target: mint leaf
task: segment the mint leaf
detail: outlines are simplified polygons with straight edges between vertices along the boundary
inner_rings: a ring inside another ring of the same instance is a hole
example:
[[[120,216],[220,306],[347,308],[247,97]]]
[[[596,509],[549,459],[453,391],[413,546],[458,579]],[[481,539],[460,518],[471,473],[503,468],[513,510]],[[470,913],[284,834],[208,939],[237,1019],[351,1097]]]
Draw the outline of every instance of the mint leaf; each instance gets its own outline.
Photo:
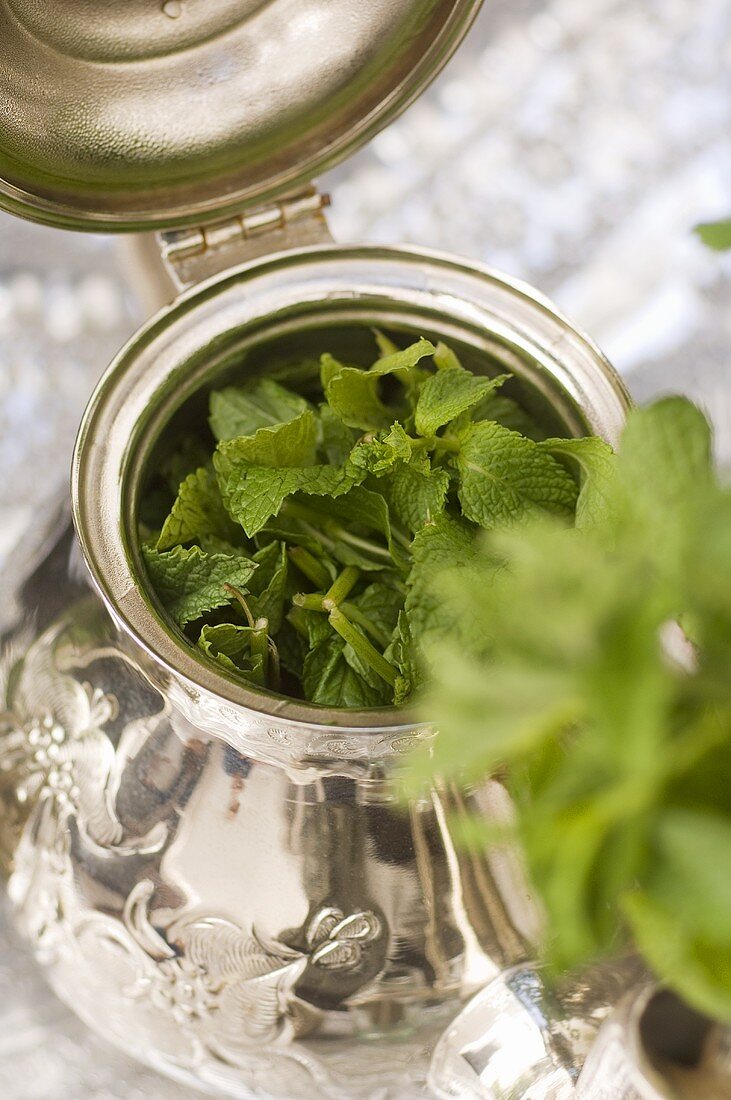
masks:
[[[720,251],[731,249],[731,219],[726,219],[715,222],[703,223],[698,225],[695,230],[698,235],[705,245],[715,250]]]
[[[264,679],[263,659],[259,654],[251,655],[251,639],[253,632],[251,627],[224,623],[215,625],[203,625],[198,642],[199,648],[212,660],[226,670],[240,673],[247,680],[259,686],[263,685]]]
[[[400,611],[391,642],[384,653],[384,657],[396,666],[399,672],[394,691],[394,705],[401,706],[408,702],[412,696],[422,690],[425,680],[425,672],[412,638],[410,625],[405,611]]]
[[[433,436],[437,430],[477,404],[483,398],[503,384],[510,376],[505,374],[495,378],[478,377],[459,367],[443,369],[428,379],[421,388],[415,410],[415,424],[417,432],[423,436]]]
[[[387,432],[382,432],[372,438],[365,437],[353,450],[350,457],[350,463],[379,479],[377,488],[387,501],[394,518],[408,530],[415,532],[445,509],[450,477],[445,469],[432,467],[427,454],[416,446],[421,442],[411,438],[397,421]]]
[[[364,436],[353,449],[350,455],[350,463],[378,477],[391,470],[397,463],[410,461],[413,454],[412,448],[415,441],[408,435],[397,420],[387,432],[381,432],[374,436]]]
[[[243,557],[249,559],[251,555],[248,549],[242,546],[231,543],[227,540],[214,535],[209,535],[203,534],[198,536],[197,543],[206,554],[212,555],[217,554],[232,557]],[[241,531],[232,524],[240,537]]]
[[[333,379],[346,369],[360,370],[362,368],[351,367],[347,364],[341,362],[329,353],[325,353],[321,356],[320,365],[320,380],[323,392],[327,394],[328,386]]]
[[[623,505],[636,519],[644,515],[644,523],[667,525],[664,521],[682,516],[712,478],[712,435],[708,421],[698,407],[685,398],[669,397],[660,400],[647,408],[635,409],[630,412],[623,434],[617,464]]]
[[[424,569],[445,567],[450,565],[459,566],[472,563],[477,554],[475,529],[462,519],[444,515],[437,518],[414,538],[412,545],[412,555],[415,566]]]
[[[441,576],[448,569],[459,569],[472,565],[478,557],[474,529],[463,520],[441,515],[415,535],[412,545],[412,568],[407,581],[408,590],[405,602],[405,608],[415,641],[421,645],[427,644],[446,630],[454,626],[454,614],[446,604],[441,586]]]
[[[483,420],[492,420],[535,441],[545,440],[546,434],[533,418],[514,400],[500,393],[491,393],[473,409],[471,418],[476,421]]]
[[[393,416],[380,399],[378,391],[378,376],[356,367],[348,367],[340,363],[328,355],[323,355],[321,365],[321,376],[324,393],[329,406],[334,414],[347,426],[363,430],[376,430],[388,427],[393,420]]]
[[[360,485],[356,485],[349,488],[345,493],[329,499],[308,499],[302,508],[297,506],[294,514],[308,515],[314,530],[318,528],[336,541],[329,547],[331,553],[344,564],[351,564],[363,568],[386,568],[396,566],[404,571],[409,567],[404,548],[397,543],[392,527],[388,506],[383,496]],[[375,542],[360,531],[377,533],[383,537],[385,545]]]
[[[373,329],[373,333],[375,338],[378,350],[381,357],[386,357],[399,351],[398,346],[386,335],[378,329]]]
[[[449,476],[447,470],[440,468],[431,468],[428,463],[423,467],[417,463],[401,464],[389,477],[378,484],[387,500],[394,518],[412,533],[416,533],[442,513],[445,509],[449,484]]]
[[[204,619],[201,649],[231,672],[230,662],[249,679],[258,659],[262,681],[279,687],[279,667],[285,669],[285,690],[295,693],[303,689],[305,657],[317,650],[320,664],[309,656],[310,688],[321,698],[358,697],[372,705],[407,697],[419,675],[421,645],[440,628],[437,603],[446,566],[439,560],[443,543],[450,562],[475,553],[473,525],[455,515],[457,487],[468,496],[476,473],[471,457],[477,419],[485,409],[497,411],[495,389],[501,381],[466,372],[451,349],[422,339],[403,349],[381,333],[374,334],[381,356],[367,371],[329,356],[270,366],[268,375],[210,395],[210,422],[218,443],[211,462],[196,440],[182,442],[174,458],[184,475],[171,508],[160,477],[151,481],[146,506],[153,525],[139,529],[165,601],[180,624]],[[459,600],[450,596],[450,624],[458,614],[466,638],[473,633],[471,607],[458,609]],[[250,574],[243,608],[223,594],[225,583],[241,590],[241,568]],[[255,629],[247,656],[243,615],[267,622]],[[541,454],[542,469],[571,479],[549,454]],[[322,608],[323,598],[342,575],[344,591],[336,590],[333,607]],[[407,597],[413,616],[398,618]],[[280,384],[283,378],[296,384],[299,394]],[[396,664],[383,656],[386,650],[399,656]],[[468,459],[460,476],[463,446]],[[158,532],[155,559],[151,532]],[[251,561],[249,538],[257,548]]]
[[[650,893],[699,937],[726,939],[731,951],[731,875],[719,874],[718,861],[725,854],[731,858],[731,817],[718,812],[674,807],[665,812],[657,824],[656,842],[660,857],[656,862],[650,882]],[[703,905],[697,904],[702,897]]]
[[[276,641],[281,667],[294,678],[294,686],[299,687],[302,676],[304,662],[309,648],[307,639],[293,626],[289,618],[285,618],[276,637]]]
[[[436,346],[433,356],[435,364],[439,370],[457,369],[462,370],[462,365],[457,355],[452,349],[442,342],[439,342]]]
[[[555,457],[572,459],[580,466],[583,476],[576,506],[576,526],[580,528],[595,526],[606,520],[612,506],[611,498],[615,472],[615,457],[612,448],[597,436],[571,439],[552,438],[539,442],[538,446]]]
[[[335,496],[347,491],[358,479],[350,472],[338,467],[314,465],[316,450],[316,428],[314,415],[307,410],[293,420],[274,428],[260,428],[253,437],[243,437],[220,443],[213,459],[223,500],[230,515],[242,526],[249,538],[261,530],[269,519],[278,513],[285,499],[297,492],[319,495]]]
[[[709,493],[713,478],[711,428],[701,411],[688,400],[680,398],[664,398],[649,407],[632,410],[628,417],[616,463],[616,477],[612,505],[617,511],[619,527],[637,548],[643,547],[658,571],[670,578],[688,574],[692,569],[692,556],[696,552],[693,534],[698,528],[699,512]],[[655,550],[656,545],[663,545],[663,556],[658,558]]]
[[[343,658],[352,669],[359,675],[361,679],[373,692],[371,706],[386,706],[392,704],[394,691],[393,687],[378,675],[347,642],[343,649]]]
[[[624,897],[623,909],[627,916],[639,951],[655,971],[672,988],[678,990],[687,1002],[701,1012],[713,1018],[727,1021],[731,1020],[731,984],[728,977],[731,972],[731,945],[727,939],[719,943],[697,936],[691,936],[671,911],[644,892],[638,890]]]
[[[414,541],[414,568],[406,603],[416,639],[427,650],[436,686],[423,711],[441,730],[430,751],[414,760],[414,777],[457,774],[481,778],[499,764],[505,771],[518,812],[517,833],[551,929],[550,960],[556,968],[576,967],[599,955],[627,951],[633,938],[656,975],[701,1011],[731,1020],[731,895],[721,854],[731,847],[728,791],[731,775],[731,693],[728,688],[731,605],[728,570],[731,541],[731,496],[712,473],[709,424],[689,401],[674,398],[631,413],[616,460],[595,440],[548,441],[536,451],[583,464],[583,487],[594,477],[606,484],[600,522],[577,530],[545,517],[482,536],[471,560],[440,568],[449,553],[438,538],[431,554],[426,529]],[[678,616],[692,623],[697,646],[688,659],[680,660],[668,650],[671,627]]]
[[[220,442],[214,457],[223,456],[237,463],[270,468],[287,468],[314,465],[316,460],[317,432],[315,415],[307,409],[290,420],[272,427],[261,427],[253,435]]]
[[[346,643],[332,631],[330,636],[309,651],[304,662],[302,677],[303,688],[307,699],[321,705],[340,708],[370,708],[382,705],[383,698],[382,689],[373,687],[349,664],[344,655]]]
[[[267,368],[267,376],[280,383],[289,386],[294,386],[303,391],[308,392],[317,390],[319,386],[320,372],[320,362],[319,357],[307,357],[300,359],[295,359],[274,364]]]
[[[277,515],[284,501],[296,493],[328,497],[336,497],[348,491],[356,481],[351,473],[340,468],[323,465],[299,468],[270,469],[254,466],[231,466],[221,461],[217,468],[224,498],[229,512],[242,526],[249,538],[260,531],[271,517]]]
[[[406,348],[390,353],[378,359],[370,369],[369,374],[382,375],[394,373],[400,374],[409,372],[425,357],[433,356],[436,349],[430,341],[422,338]]]
[[[231,440],[241,436],[252,436],[262,427],[271,427],[293,419],[311,407],[305,399],[285,388],[271,379],[263,378],[244,386],[228,387],[219,391],[213,391],[210,396],[210,427],[217,441]]]
[[[214,609],[228,604],[231,598],[224,588],[226,584],[243,589],[256,568],[256,564],[247,558],[205,554],[197,545],[186,549],[178,546],[164,553],[143,545],[142,553],[153,587],[167,611],[181,628]]]
[[[344,465],[357,441],[358,436],[355,430],[347,426],[332,410],[327,404],[322,404],[319,410],[319,417],[321,436],[321,446],[328,463],[339,466]]]
[[[395,417],[382,401],[379,395],[379,382],[384,376],[393,374],[405,381],[411,371],[422,358],[432,355],[435,349],[429,341],[421,340],[408,348],[380,359],[368,370],[343,366],[328,356],[322,356],[322,382],[327,402],[335,413],[348,425],[365,431],[389,428]]]
[[[456,462],[460,477],[458,493],[464,516],[486,528],[523,521],[539,510],[568,518],[573,513],[578,493],[575,482],[564,468],[534,442],[491,421],[484,421],[471,426],[462,433]]]
[[[206,536],[212,536],[222,540],[229,540],[236,537],[236,528],[226,511],[213,473],[208,468],[202,467],[187,476],[180,486],[177,497],[160,533],[156,548],[161,551]]]
[[[253,559],[257,564],[257,568],[249,584],[248,602],[254,619],[266,619],[268,623],[268,633],[273,636],[280,630],[284,615],[288,576],[288,565],[287,548],[284,543],[273,542],[254,554]]]
[[[399,589],[380,582],[375,582],[368,585],[362,593],[350,601],[365,617],[369,624],[366,630],[370,630],[383,649],[388,645],[396,625],[403,602],[403,594]]]
[[[423,759],[414,761],[414,776],[418,783],[432,771],[480,779],[508,759],[518,758],[529,752],[537,752],[558,723],[569,723],[574,716],[566,701],[566,681],[552,669],[528,668],[508,665],[494,669],[465,653],[461,640],[449,648],[443,644],[443,630],[450,625],[444,613],[434,620],[440,625],[426,641],[431,641],[431,667],[438,661],[440,687],[438,697],[428,692],[424,703],[440,733],[432,749],[431,762]],[[454,631],[461,625],[455,617],[452,626]]]

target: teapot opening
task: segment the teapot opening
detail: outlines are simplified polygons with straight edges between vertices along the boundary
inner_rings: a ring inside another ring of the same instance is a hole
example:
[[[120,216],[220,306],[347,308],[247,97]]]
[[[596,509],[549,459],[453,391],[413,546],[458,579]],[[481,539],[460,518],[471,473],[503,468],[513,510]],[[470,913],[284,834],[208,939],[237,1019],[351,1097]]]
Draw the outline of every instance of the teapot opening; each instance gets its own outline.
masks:
[[[351,362],[369,362],[372,326],[393,334],[402,345],[419,336],[446,341],[471,369],[489,373],[509,372],[515,377],[506,390],[551,432],[575,435],[598,432],[610,440],[616,437],[628,402],[623,387],[599,352],[533,291],[475,267],[433,254],[374,248],[348,249],[330,245],[281,255],[243,266],[193,289],[151,320],[120,354],[98,386],[85,415],[77,442],[73,478],[74,518],[85,558],[107,607],[127,638],[148,655],[154,673],[177,679],[191,697],[204,697],[297,724],[374,730],[413,726],[414,716],[400,707],[348,710],[320,706],[245,685],[210,662],[187,641],[162,610],[147,579],[136,533],[140,497],[171,435],[206,417],[209,391],[263,373],[273,360],[328,351]]]
[[[669,1062],[675,1065],[690,1068],[698,1066],[702,1060],[706,1043],[713,1028],[712,1021],[698,1013],[669,991],[660,989],[649,1001],[639,1023],[640,1036],[647,1055],[658,1068]]]
[[[668,990],[658,990],[651,993],[644,1006],[637,1024],[637,1035],[648,1081],[652,1081],[659,1097],[676,1097],[680,1100],[723,1100],[730,1095],[731,1078],[729,1071],[729,1030],[720,1023],[702,1015]]]

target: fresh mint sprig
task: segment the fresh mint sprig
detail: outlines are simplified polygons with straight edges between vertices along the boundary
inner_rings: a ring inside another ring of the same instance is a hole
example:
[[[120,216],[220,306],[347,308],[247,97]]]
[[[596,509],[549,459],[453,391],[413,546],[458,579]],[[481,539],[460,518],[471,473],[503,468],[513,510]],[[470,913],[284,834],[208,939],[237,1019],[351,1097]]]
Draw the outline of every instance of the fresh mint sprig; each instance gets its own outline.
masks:
[[[572,968],[635,943],[655,973],[702,1012],[731,1021],[731,492],[714,473],[710,429],[705,416],[688,400],[672,397],[630,414],[616,461],[597,440],[549,440],[538,446],[563,462],[579,463],[583,471],[576,528],[547,518],[470,537],[467,530],[444,518],[415,536],[407,611],[429,649],[435,682],[423,705],[423,715],[436,723],[441,735],[413,763],[414,786],[435,773],[479,779],[497,768],[506,775],[518,809],[516,831],[547,915],[545,954],[556,970]],[[472,842],[489,839],[477,821],[470,828]],[[426,578],[438,569],[435,586]]]

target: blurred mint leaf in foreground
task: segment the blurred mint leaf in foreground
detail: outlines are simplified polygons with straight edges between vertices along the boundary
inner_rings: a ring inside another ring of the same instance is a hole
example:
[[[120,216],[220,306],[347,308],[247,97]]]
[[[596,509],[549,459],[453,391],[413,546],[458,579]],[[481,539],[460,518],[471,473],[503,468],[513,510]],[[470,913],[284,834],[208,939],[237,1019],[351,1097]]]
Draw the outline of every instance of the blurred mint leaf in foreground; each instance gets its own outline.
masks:
[[[702,413],[685,398],[669,398],[630,414],[616,461],[595,442],[548,440],[543,447],[556,460],[580,464],[585,505],[577,529],[546,516],[514,529],[482,533],[461,549],[456,563],[429,570],[433,583],[418,587],[418,555],[406,607],[439,625],[427,638],[435,684],[423,712],[441,731],[430,752],[414,759],[414,784],[433,773],[477,778],[504,767],[518,808],[517,830],[547,914],[546,956],[556,969],[566,970],[635,942],[656,974],[699,1009],[719,1018],[731,1018],[731,491],[719,483],[712,467],[710,427]],[[445,539],[440,530],[426,527],[418,539]],[[681,621],[696,645],[688,643],[677,623]]]

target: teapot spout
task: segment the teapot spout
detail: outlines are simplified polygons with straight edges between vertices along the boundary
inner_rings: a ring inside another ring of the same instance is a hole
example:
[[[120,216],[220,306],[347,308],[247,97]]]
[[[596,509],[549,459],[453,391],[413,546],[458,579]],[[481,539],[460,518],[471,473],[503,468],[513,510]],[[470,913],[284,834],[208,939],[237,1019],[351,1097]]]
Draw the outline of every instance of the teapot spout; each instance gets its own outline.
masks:
[[[551,986],[540,968],[529,964],[505,970],[472,999],[441,1037],[432,1059],[429,1081],[434,1094],[442,1100],[574,1100],[577,1079],[601,1025],[629,985],[636,981],[638,965],[632,958],[614,964],[599,966],[558,987]],[[616,1099],[609,1092],[601,1100]]]
[[[731,1029],[711,1020],[695,1011],[669,991],[646,985],[627,994],[601,1028],[577,1082],[576,1100],[727,1100],[731,1093]]]

